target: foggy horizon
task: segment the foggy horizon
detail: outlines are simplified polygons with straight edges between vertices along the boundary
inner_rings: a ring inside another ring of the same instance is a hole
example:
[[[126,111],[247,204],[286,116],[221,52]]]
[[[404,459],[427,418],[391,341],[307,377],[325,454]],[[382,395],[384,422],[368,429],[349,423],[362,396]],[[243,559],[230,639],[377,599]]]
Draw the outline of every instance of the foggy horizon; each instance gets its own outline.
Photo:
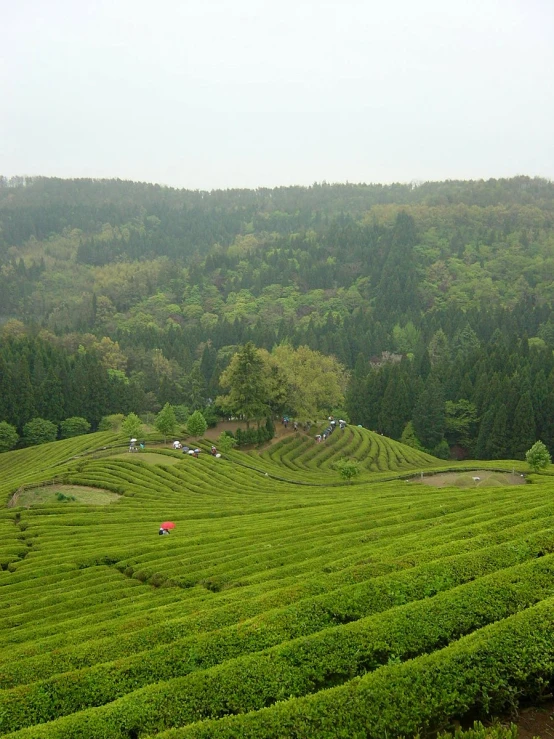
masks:
[[[5,6],[0,34],[0,93],[4,102],[0,123],[0,171],[3,175],[132,180],[191,190],[246,189],[333,184],[406,184],[450,180],[484,180],[520,176],[554,178],[554,144],[551,133],[554,110],[551,75],[554,64],[554,7],[546,0],[475,0],[446,6],[438,0],[424,0],[416,6],[407,0],[393,0],[386,5],[362,0],[316,2],[307,0],[260,4],[252,0],[200,2],[98,0],[84,7],[65,0],[23,0],[15,6]]]

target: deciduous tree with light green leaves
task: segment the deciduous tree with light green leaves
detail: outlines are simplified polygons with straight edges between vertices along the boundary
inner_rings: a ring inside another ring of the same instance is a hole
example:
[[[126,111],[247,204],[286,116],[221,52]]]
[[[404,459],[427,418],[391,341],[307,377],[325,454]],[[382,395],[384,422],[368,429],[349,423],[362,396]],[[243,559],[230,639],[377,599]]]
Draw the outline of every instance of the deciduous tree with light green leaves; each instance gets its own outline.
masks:
[[[192,413],[187,422],[187,430],[191,436],[202,437],[207,428],[207,423],[204,417],[200,411],[196,411]]]
[[[158,431],[164,435],[164,444],[168,436],[172,435],[175,431],[176,425],[177,423],[175,414],[172,407],[169,403],[166,403],[157,415],[155,422],[155,426]]]
[[[134,413],[129,413],[122,423],[122,432],[131,438],[138,437],[142,429],[142,423],[139,417]]]
[[[551,462],[551,456],[545,444],[539,440],[533,444],[533,445],[526,453],[525,457],[527,462],[533,471],[536,472],[547,467]]]
[[[348,375],[343,366],[334,356],[325,355],[306,346],[301,346],[295,349],[290,344],[280,344],[270,354],[262,350],[261,355],[269,365],[278,367],[285,386],[288,410],[297,418],[303,420],[315,419],[320,413],[327,413],[343,404]]]
[[[264,361],[259,350],[249,341],[233,356],[229,365],[220,378],[221,387],[229,390],[228,394],[217,398],[216,403],[225,411],[235,416],[242,416],[246,421],[248,425],[251,420],[260,420],[269,410],[268,399],[268,389],[264,371]]]

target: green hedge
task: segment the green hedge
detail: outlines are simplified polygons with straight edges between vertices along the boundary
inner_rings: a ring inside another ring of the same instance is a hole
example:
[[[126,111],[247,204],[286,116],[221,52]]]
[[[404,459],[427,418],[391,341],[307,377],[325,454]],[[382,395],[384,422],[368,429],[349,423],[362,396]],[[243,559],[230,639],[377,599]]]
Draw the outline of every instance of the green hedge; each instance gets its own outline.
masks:
[[[248,599],[244,598],[243,589],[233,591],[238,601],[208,609],[189,618],[176,619],[174,614],[167,614],[168,624],[156,624],[135,635],[129,634],[127,628],[123,635],[83,650],[82,643],[107,629],[96,625],[94,610],[88,620],[92,628],[79,630],[76,623],[65,636],[47,638],[43,645],[38,640],[42,630],[33,624],[36,618],[29,614],[30,623],[27,638],[32,640],[34,652],[48,650],[47,654],[29,660],[13,661],[13,641],[21,641],[23,634],[6,632],[4,639],[10,643],[0,670],[0,685],[6,687],[25,680],[32,674],[36,679],[78,666],[90,664],[89,660],[104,661],[148,648],[156,643],[172,641],[200,631],[210,631],[231,625],[244,618],[256,617],[265,610],[287,603],[296,602],[287,609],[268,613],[270,622],[281,612],[286,619],[288,613],[301,624],[307,624],[319,613],[323,623],[338,623],[332,619],[352,620],[414,600],[426,597],[505,567],[509,567],[545,552],[552,551],[554,544],[554,531],[548,530],[497,545],[438,560],[431,549],[425,553],[431,561],[410,569],[380,575],[381,570],[392,567],[385,563],[375,562],[345,570],[289,588],[282,588]],[[51,610],[52,625],[50,632],[67,611],[67,604]],[[309,597],[314,591],[336,588],[342,582],[354,583],[320,595]],[[63,646],[64,642],[78,643],[74,653]],[[72,580],[72,593],[78,592],[73,573],[68,573]],[[537,526],[535,521],[517,528],[524,529]],[[150,599],[148,592],[140,598],[147,604]],[[140,616],[140,600],[134,609]],[[113,623],[114,631],[119,627],[116,619]],[[126,619],[123,615],[120,619],[124,627]],[[164,594],[170,595],[171,591],[165,589]],[[86,588],[91,585],[87,577]],[[99,564],[97,559],[90,564]]]
[[[446,732],[441,732],[436,739],[518,739],[519,734],[517,726],[514,723],[509,726],[503,726],[497,723],[489,726],[485,726],[480,722],[476,721],[471,729],[464,730],[459,727],[454,733]],[[420,739],[419,735],[416,739]]]
[[[383,614],[286,642],[294,622],[270,624],[265,631],[255,621],[221,633],[155,650],[132,659],[57,676],[53,679],[1,692],[0,732],[39,723],[92,706],[112,701],[144,684],[171,680],[160,687],[149,687],[121,699],[119,705],[105,708],[112,724],[116,715],[124,715],[128,706],[141,697],[146,709],[138,713],[141,731],[151,731],[167,723],[160,706],[170,697],[179,705],[180,720],[187,723],[228,712],[227,703],[232,695],[233,712],[255,710],[292,695],[303,695],[375,669],[391,659],[406,659],[441,646],[488,623],[503,619],[551,594],[554,575],[554,554],[530,563],[497,573],[427,600],[416,602]],[[72,732],[80,730],[81,718],[77,714]],[[225,662],[229,658],[245,652],[256,653]],[[271,641],[284,642],[260,653]],[[115,737],[105,725],[102,736]],[[187,678],[170,679],[188,672]],[[202,671],[219,662],[224,663],[215,668]]]
[[[297,739],[320,737],[352,739],[377,739],[426,733],[449,724],[453,717],[461,717],[469,713],[496,714],[516,705],[519,699],[536,700],[549,692],[549,685],[554,675],[554,598],[528,610],[485,628],[431,655],[426,655],[399,665],[388,666],[336,688],[329,689],[303,698],[286,700],[271,707],[242,715],[207,721],[160,733],[158,739],[270,739],[293,736]],[[178,705],[174,707],[175,723],[180,719]],[[62,735],[45,733],[40,736],[49,738]]]

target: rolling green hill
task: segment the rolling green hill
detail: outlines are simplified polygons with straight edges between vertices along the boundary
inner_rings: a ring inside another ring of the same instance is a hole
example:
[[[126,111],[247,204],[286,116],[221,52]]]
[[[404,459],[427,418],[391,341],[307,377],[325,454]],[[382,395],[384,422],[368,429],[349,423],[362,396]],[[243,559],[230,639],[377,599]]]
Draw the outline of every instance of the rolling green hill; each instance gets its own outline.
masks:
[[[225,418],[216,398],[226,392],[219,381],[237,350],[249,342],[270,353],[283,344],[333,355],[350,374],[344,401],[317,406],[328,414],[341,410],[351,421],[400,441],[407,428],[433,456],[523,460],[526,450],[539,438],[554,454],[554,293],[554,182],[525,176],[487,181],[432,182],[415,185],[316,184],[306,187],[196,192],[120,180],[0,177],[0,421],[10,424],[25,441],[25,425],[38,416],[54,423],[81,416],[96,430],[106,415],[136,413],[152,417],[167,403]],[[286,405],[272,410],[305,420],[313,416]],[[310,461],[299,455],[296,471]]]
[[[233,452],[219,460],[203,452],[198,459],[149,445],[148,455],[124,453],[124,440],[112,434],[95,434],[0,455],[2,510],[0,514],[0,735],[19,738],[246,737],[390,737],[443,728],[458,717],[495,714],[521,700],[540,700],[554,676],[554,523],[553,482],[548,474],[533,477],[533,485],[463,488],[438,488],[405,481],[421,471],[438,471],[447,464],[365,429],[350,426],[319,445],[301,434],[289,436],[259,452]],[[13,494],[55,481],[39,506],[13,505]],[[343,483],[333,466],[344,456],[358,459],[363,471],[354,484]],[[102,506],[86,494],[91,488],[112,491],[118,498]],[[170,536],[157,535],[161,522],[176,523]]]

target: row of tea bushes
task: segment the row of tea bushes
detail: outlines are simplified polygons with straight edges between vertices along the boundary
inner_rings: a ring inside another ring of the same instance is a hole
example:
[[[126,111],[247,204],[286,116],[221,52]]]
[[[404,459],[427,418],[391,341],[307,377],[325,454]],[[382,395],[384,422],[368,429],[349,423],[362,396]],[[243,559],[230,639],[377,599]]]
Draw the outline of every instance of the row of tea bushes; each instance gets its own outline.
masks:
[[[220,691],[222,683],[230,694],[246,693],[246,684],[251,683],[250,702],[257,695],[264,695],[262,706],[280,699],[283,693],[301,695],[319,687],[375,669],[392,658],[404,660],[435,649],[489,623],[503,619],[551,595],[553,591],[554,554],[531,563],[508,569],[438,595],[430,601],[421,601],[335,628],[328,628],[329,620],[318,624],[308,623],[305,628],[280,628],[276,620],[263,630],[258,622],[241,624],[238,628],[152,650],[136,657],[61,675],[51,679],[0,693],[3,712],[0,716],[0,732],[46,721],[96,705],[110,702],[140,687],[191,673],[189,681],[177,683],[175,700],[186,700],[191,707],[190,722],[209,714],[204,707],[205,695]],[[270,686],[276,685],[275,674],[279,674],[279,694],[270,700]],[[310,628],[317,633],[290,641],[297,631],[309,632]],[[253,704],[236,702],[236,708],[241,711],[252,710]],[[225,662],[211,676],[200,671]]]

